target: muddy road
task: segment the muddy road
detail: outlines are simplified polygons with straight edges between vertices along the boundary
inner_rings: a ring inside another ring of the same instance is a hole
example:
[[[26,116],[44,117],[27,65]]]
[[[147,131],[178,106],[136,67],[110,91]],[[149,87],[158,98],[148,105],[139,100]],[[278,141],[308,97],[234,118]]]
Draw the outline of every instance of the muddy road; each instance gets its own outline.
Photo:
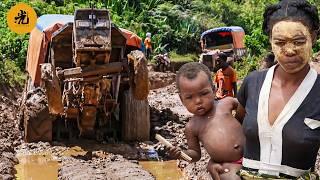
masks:
[[[13,178],[25,179],[33,173],[38,174],[35,178],[42,179],[147,179],[166,179],[170,176],[173,179],[211,179],[209,175],[206,171],[206,167],[209,157],[202,146],[202,156],[201,160],[195,163],[189,163],[183,160],[171,161],[168,157],[165,151],[164,146],[154,139],[155,133],[159,133],[174,145],[183,149],[187,148],[186,140],[184,134],[184,127],[191,115],[183,106],[180,101],[174,82],[175,78],[175,74],[171,73],[161,73],[151,72],[150,74],[152,89],[148,97],[150,106],[151,132],[151,140],[145,142],[106,144],[99,144],[93,141],[88,140],[63,142],[52,142],[51,144],[42,142],[36,143],[24,143],[22,140],[22,135],[19,129],[19,100],[0,95],[0,179],[15,179]],[[148,151],[153,148],[157,151],[159,159],[164,161],[143,161],[148,159]]]
[[[19,129],[19,99],[9,99],[4,96],[0,96],[0,141],[2,145],[0,148],[0,179],[26,179],[32,177],[39,179],[120,179],[155,179],[158,177],[167,178],[158,170],[170,167],[173,171],[170,175],[176,179],[187,179],[186,177],[178,167],[180,161],[169,161],[161,145],[153,138],[149,141],[132,143],[100,144],[90,140],[54,142],[50,143],[43,142],[35,143],[24,143],[22,140],[22,133]],[[160,106],[158,102],[168,99],[174,94],[174,86],[169,86],[170,93],[168,97],[166,92],[160,89],[161,93],[153,93],[157,90],[153,90],[149,97],[151,108],[151,119],[152,125],[151,134],[157,132],[168,138],[176,136],[176,130],[180,130],[182,135],[184,123],[179,117],[170,110],[164,108],[165,106],[174,108],[177,102],[169,102]],[[164,87],[174,82],[175,75],[171,73],[159,73],[153,72],[150,74],[153,84],[153,89]],[[160,163],[148,161],[148,151],[153,148],[157,149],[159,153],[159,159],[164,160],[164,163]],[[155,172],[151,167],[159,167]],[[174,144],[180,144],[180,140]],[[19,98],[19,95],[14,96]]]

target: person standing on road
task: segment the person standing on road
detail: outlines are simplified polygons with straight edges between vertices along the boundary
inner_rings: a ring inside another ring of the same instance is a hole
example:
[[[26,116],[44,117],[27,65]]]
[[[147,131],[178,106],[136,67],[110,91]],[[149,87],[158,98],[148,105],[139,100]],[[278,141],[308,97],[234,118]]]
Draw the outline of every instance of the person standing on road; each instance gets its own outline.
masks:
[[[152,46],[151,38],[151,34],[152,33],[148,32],[146,33],[146,37],[144,41],[145,46],[146,50],[146,58],[149,60],[151,60]]]
[[[217,86],[216,96],[218,100],[228,96],[231,97],[235,97],[237,94],[237,77],[236,72],[227,62],[227,58],[226,54],[222,53],[221,52],[218,56],[217,62],[217,66],[219,69],[216,74],[215,77],[215,82]]]

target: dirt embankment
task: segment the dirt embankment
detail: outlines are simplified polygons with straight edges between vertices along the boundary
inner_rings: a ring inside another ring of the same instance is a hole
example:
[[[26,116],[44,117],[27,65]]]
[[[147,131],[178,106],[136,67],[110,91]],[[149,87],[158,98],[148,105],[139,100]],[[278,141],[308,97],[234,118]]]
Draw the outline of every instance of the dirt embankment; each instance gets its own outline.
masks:
[[[15,157],[14,147],[20,144],[21,142],[21,138],[20,133],[18,127],[19,121],[18,123],[18,118],[16,117],[18,109],[18,105],[15,100],[10,99],[4,96],[0,95],[0,151],[0,179],[12,179],[14,178],[13,174],[15,173],[14,166],[17,162],[17,160]]]
[[[169,85],[175,82],[175,74],[170,72],[163,73],[161,72],[156,72],[152,71],[148,73],[150,74],[149,75],[150,89],[156,89],[164,87]]]

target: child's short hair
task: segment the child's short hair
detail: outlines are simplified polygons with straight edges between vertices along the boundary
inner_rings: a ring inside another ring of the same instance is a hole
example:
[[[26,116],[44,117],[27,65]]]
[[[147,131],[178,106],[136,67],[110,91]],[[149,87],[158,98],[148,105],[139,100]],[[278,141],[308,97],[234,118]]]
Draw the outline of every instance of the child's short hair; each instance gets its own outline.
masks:
[[[180,77],[186,77],[186,78],[191,80],[197,77],[198,73],[201,71],[205,72],[208,77],[208,80],[211,85],[213,89],[215,88],[212,81],[211,73],[208,67],[201,63],[195,62],[190,62],[188,63],[187,63],[182,66],[181,67],[177,73],[176,78],[176,85],[178,90],[180,91],[179,80],[180,82]]]

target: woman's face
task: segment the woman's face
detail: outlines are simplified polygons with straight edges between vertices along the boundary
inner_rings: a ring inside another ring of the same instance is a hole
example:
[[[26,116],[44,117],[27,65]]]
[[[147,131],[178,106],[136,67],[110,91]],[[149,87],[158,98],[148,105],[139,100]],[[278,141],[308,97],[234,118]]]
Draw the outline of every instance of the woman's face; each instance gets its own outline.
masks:
[[[270,40],[272,46],[272,50],[274,54],[277,61],[284,71],[288,73],[296,73],[303,69],[308,62],[311,57],[312,53],[312,39],[308,27],[297,21],[279,21],[273,26],[272,31],[272,36]]]

